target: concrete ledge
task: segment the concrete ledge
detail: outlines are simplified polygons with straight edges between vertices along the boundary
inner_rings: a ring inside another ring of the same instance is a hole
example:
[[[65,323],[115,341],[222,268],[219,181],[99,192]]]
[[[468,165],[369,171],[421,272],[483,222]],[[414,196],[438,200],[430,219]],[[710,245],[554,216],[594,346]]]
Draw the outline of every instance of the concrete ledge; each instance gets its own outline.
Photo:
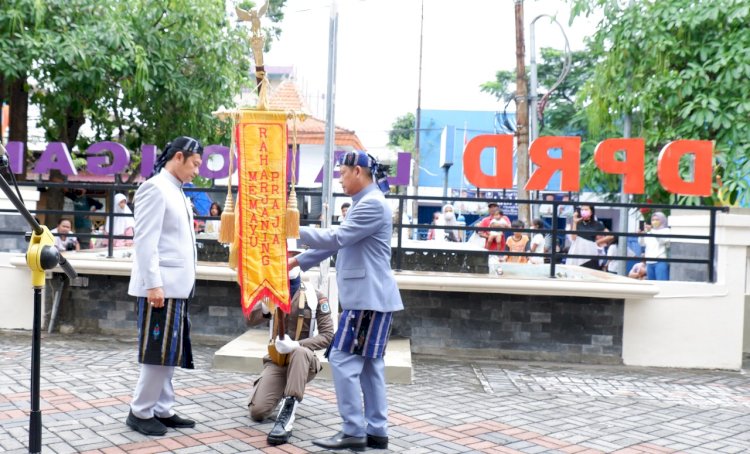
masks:
[[[472,292],[506,294],[576,296],[606,298],[637,299],[651,298],[659,293],[659,286],[649,281],[641,281],[575,266],[557,265],[559,278],[548,278],[548,265],[506,264],[502,266],[505,272],[504,276],[491,276],[487,274],[454,273],[415,271],[399,271],[393,273],[400,290],[428,290],[450,292]],[[66,257],[79,274],[89,274],[130,276],[132,260],[128,255],[130,249],[115,249],[116,258],[111,259],[101,256],[101,251],[65,253]],[[228,268],[227,263],[197,262],[196,279],[214,281],[236,281],[236,272]],[[10,260],[10,265],[26,267],[24,256],[20,255]],[[317,274],[317,267],[305,272],[308,279]],[[331,269],[329,276],[335,276],[335,270]],[[62,272],[57,267],[54,272]]]
[[[504,276],[492,276],[483,274],[426,272],[422,271],[402,271],[394,273],[400,290],[427,290],[432,291],[486,293],[533,295],[573,296],[600,298],[639,299],[654,297],[659,291],[659,287],[650,281],[642,281],[575,266],[558,265],[557,269],[568,277],[550,278],[545,275],[548,271],[548,265],[534,265],[526,264],[516,265],[504,264],[503,269],[523,270],[524,274],[506,272]]]
[[[267,330],[251,329],[222,347],[214,354],[213,367],[217,369],[255,374],[259,374],[263,367],[262,359],[267,354],[268,334]],[[387,383],[412,384],[412,374],[410,344],[409,339],[394,339],[389,339],[385,361],[385,379]],[[326,359],[322,357],[322,352],[316,352],[323,365],[323,369],[316,377],[332,380],[331,370]]]

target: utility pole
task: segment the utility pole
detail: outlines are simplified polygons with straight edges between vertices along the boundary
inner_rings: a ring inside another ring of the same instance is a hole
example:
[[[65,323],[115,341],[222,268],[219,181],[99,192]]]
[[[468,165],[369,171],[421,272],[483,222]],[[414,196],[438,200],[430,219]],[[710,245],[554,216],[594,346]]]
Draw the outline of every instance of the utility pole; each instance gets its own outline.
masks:
[[[413,159],[412,178],[412,186],[415,196],[418,195],[418,190],[420,166],[420,149],[421,115],[421,101],[423,46],[424,3],[424,0],[421,1],[420,26],[419,57],[418,72],[418,83],[417,104],[415,124],[415,147]],[[418,225],[418,199],[412,200],[412,222]],[[418,230],[414,228],[414,233]]]
[[[515,0],[516,42],[516,84],[517,88],[516,95],[516,133],[517,155],[517,176],[516,181],[518,199],[528,199],[528,193],[525,188],[529,175],[529,161],[528,148],[529,144],[528,127],[529,114],[527,97],[528,93],[525,71],[525,53],[524,30],[523,0]],[[519,204],[518,208],[519,218],[527,223],[531,223],[530,208],[529,204]]]
[[[629,215],[629,208],[622,206],[619,210],[619,224],[618,229],[620,233],[628,233]],[[632,124],[631,111],[625,113],[623,120],[623,138],[630,138],[632,133]],[[623,256],[627,256],[627,237],[623,236],[619,236],[617,240],[617,255]],[[627,261],[619,261],[617,264],[618,274],[624,276],[628,276]],[[624,192],[624,176],[622,176],[620,198],[620,203],[630,203],[630,196]],[[627,77],[629,81],[630,71],[630,65],[628,65]],[[627,7],[633,6],[633,0],[629,0]],[[629,82],[627,87],[630,88]]]

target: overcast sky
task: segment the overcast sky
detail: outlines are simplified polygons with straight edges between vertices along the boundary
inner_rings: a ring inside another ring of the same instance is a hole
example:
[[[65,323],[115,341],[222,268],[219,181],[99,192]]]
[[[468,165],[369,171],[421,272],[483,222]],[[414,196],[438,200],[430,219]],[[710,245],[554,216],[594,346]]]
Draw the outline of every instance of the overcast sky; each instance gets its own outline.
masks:
[[[420,0],[340,0],[337,5],[339,18],[335,124],[354,130],[367,148],[382,147],[387,141],[387,130],[396,118],[408,112],[416,112],[419,76]],[[422,72],[422,109],[478,110],[501,110],[502,106],[490,96],[479,91],[479,84],[493,79],[496,70],[515,68],[514,0],[425,0]],[[301,88],[310,96],[312,112],[325,119],[325,96],[327,76],[330,0],[287,0],[281,40],[274,43],[264,62],[269,66],[294,66]],[[573,50],[582,49],[584,40],[595,29],[595,20],[579,18],[569,27],[569,6],[562,0],[525,0],[527,63],[529,59],[528,23],[540,14],[553,15],[563,26]],[[543,17],[536,24],[537,47],[563,47],[563,38],[559,27]]]

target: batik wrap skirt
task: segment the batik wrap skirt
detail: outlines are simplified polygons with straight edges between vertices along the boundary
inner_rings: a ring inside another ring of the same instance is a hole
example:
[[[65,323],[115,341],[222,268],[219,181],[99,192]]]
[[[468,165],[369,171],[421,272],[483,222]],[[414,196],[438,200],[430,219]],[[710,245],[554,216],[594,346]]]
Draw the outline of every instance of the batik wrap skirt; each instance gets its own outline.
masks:
[[[138,353],[138,363],[167,366],[177,366],[189,369],[194,369],[190,337],[189,299],[180,299],[166,298],[163,308],[155,308],[148,303],[146,297],[139,297],[137,301],[138,311],[138,334],[139,338]]]
[[[345,310],[340,314],[338,329],[331,344],[333,348],[348,353],[371,358],[382,358],[385,354],[387,345],[391,330],[393,313],[368,310]]]

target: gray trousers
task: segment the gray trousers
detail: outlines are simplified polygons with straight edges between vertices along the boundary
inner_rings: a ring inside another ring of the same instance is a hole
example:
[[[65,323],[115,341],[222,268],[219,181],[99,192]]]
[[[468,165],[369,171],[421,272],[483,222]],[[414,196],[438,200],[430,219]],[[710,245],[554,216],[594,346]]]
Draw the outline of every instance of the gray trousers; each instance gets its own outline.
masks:
[[[171,366],[166,366],[141,364],[140,375],[133,396],[130,407],[133,414],[137,417],[143,419],[148,419],[155,416],[162,417],[170,417],[175,413],[172,409],[175,400],[175,396],[172,381],[175,367]]]
[[[362,437],[368,434],[383,437],[387,436],[387,399],[386,392],[384,358],[370,358],[341,351],[333,347],[329,356],[329,362],[332,368],[335,389],[339,411],[343,422],[343,431],[346,435]]]
[[[312,380],[321,369],[319,359],[309,348],[299,347],[289,354],[289,365],[280,367],[268,359],[264,358],[264,368],[259,379],[255,382],[248,405],[251,419],[261,421],[269,416],[283,396],[294,396],[299,402],[303,399],[306,383]]]

